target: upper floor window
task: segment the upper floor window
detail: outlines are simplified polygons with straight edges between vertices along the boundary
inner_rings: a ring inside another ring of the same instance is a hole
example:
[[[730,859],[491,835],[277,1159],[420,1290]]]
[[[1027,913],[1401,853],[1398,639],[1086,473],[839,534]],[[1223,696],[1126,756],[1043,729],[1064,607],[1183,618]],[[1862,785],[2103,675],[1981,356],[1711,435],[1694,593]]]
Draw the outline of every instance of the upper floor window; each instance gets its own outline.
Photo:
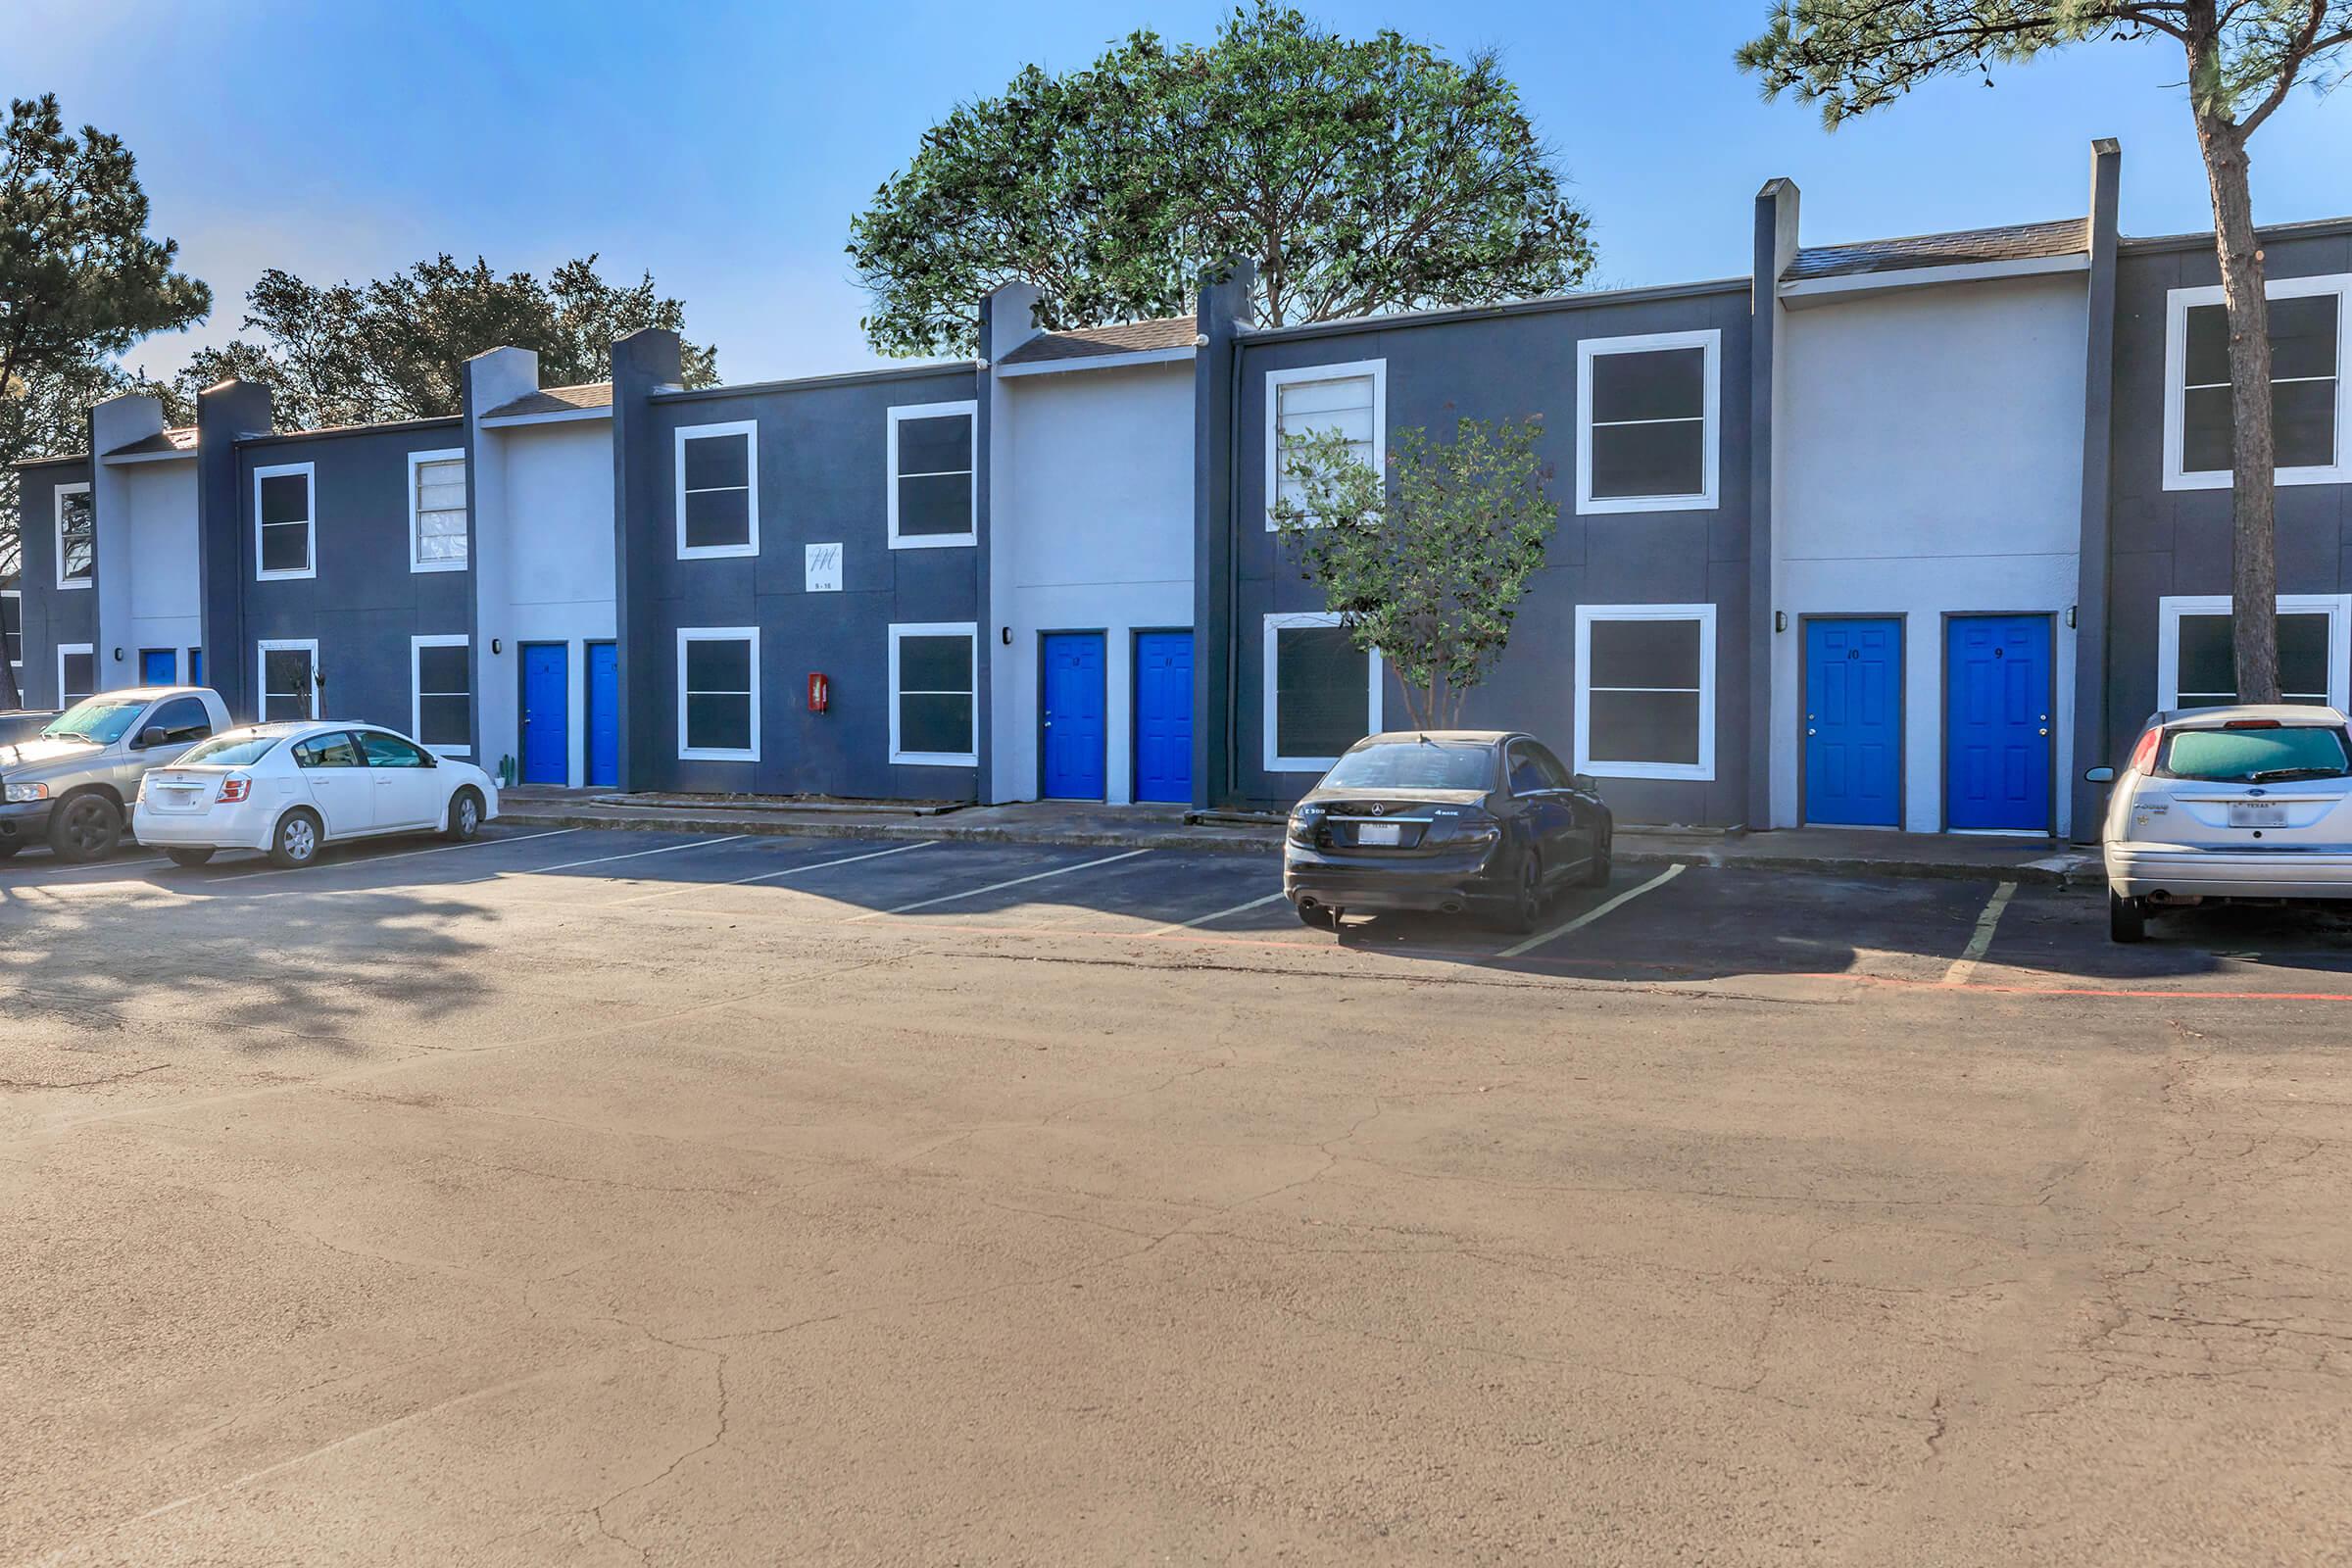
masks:
[[[415,571],[464,570],[468,559],[466,457],[462,449],[410,453],[409,458],[409,504],[412,567]]]
[[[59,486],[54,492],[57,584],[60,589],[88,588],[93,578],[94,557],[94,511],[89,483]]]
[[[254,472],[257,578],[262,580],[316,577],[315,533],[315,465],[303,464],[259,467]]]
[[[1577,454],[1577,511],[1582,514],[1709,509],[1717,505],[1720,390],[1720,331],[1708,330],[1583,340],[1579,345]]]
[[[2282,485],[2352,482],[2352,415],[2342,394],[2342,368],[2352,336],[2352,273],[2321,277],[2271,279],[2268,284],[2276,482]],[[2166,489],[2227,488],[2232,484],[2234,422],[2229,355],[2229,325],[2220,286],[2171,290],[2167,324],[2165,460]]]
[[[681,427],[675,433],[677,554],[679,559],[745,557],[760,554],[756,420]]]
[[[1380,467],[1385,440],[1385,361],[1362,361],[1270,371],[1267,380],[1266,476],[1267,529],[1274,529],[1274,505],[1283,501],[1305,513],[1305,497],[1298,481],[1288,473],[1283,458],[1287,442],[1312,434],[1337,431],[1352,456],[1369,467]]]
[[[969,401],[891,408],[888,415],[888,542],[893,549],[970,545],[976,543],[976,404]]]

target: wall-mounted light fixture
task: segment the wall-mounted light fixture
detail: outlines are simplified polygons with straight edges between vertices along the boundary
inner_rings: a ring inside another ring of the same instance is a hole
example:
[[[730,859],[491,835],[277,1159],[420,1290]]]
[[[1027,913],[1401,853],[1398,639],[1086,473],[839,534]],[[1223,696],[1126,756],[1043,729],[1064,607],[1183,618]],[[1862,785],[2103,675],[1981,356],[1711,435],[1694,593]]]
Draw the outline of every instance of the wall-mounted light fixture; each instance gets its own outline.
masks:
[[[494,656],[498,655],[503,651],[501,639],[493,638],[491,651]]]
[[[2078,626],[2078,606],[2070,605],[2066,610],[2064,618],[2066,626],[2071,629]]]
[[[1776,633],[1786,632],[1787,628],[1787,616],[1785,612],[1775,610],[1774,614],[1774,629]]]
[[[117,646],[113,651],[113,660],[118,662],[123,662],[124,656],[123,648]]]
[[[1011,628],[1007,625],[1002,628],[1001,635],[1003,645],[1009,647],[1012,643]]]

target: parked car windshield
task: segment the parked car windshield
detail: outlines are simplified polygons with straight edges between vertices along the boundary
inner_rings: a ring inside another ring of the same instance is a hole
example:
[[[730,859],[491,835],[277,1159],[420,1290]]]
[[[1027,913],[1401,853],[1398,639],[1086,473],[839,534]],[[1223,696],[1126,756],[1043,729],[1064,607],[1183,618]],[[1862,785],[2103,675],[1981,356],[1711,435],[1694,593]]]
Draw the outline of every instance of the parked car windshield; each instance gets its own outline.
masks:
[[[2275,780],[2343,777],[2347,774],[2347,751],[2343,730],[2315,724],[2261,728],[2178,730],[2172,734],[2159,768],[2173,777],[2205,781],[2256,783]]]
[[[44,739],[78,739],[109,746],[122,738],[149,705],[146,699],[128,700],[94,697],[79,703],[49,723],[40,733]]]
[[[278,745],[282,736],[230,732],[202,742],[189,750],[178,760],[181,764],[209,764],[228,766],[248,765],[261,760]]]
[[[1323,787],[1446,790],[1485,790],[1493,788],[1494,775],[1494,752],[1490,747],[1417,741],[1382,744],[1343,756],[1323,781]]]

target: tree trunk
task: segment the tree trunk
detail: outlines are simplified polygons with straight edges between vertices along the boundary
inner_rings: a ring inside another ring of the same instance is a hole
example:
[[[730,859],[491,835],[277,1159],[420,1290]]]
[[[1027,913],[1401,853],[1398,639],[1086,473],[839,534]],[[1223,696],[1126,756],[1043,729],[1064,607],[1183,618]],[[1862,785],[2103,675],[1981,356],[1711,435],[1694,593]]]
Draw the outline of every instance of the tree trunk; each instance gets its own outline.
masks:
[[[2272,361],[2263,262],[2253,222],[2244,132],[2225,115],[2200,109],[2195,119],[2209,179],[2228,323],[2233,419],[2232,560],[2233,648],[2239,703],[2278,702],[2275,515],[2275,440],[2272,400]]]

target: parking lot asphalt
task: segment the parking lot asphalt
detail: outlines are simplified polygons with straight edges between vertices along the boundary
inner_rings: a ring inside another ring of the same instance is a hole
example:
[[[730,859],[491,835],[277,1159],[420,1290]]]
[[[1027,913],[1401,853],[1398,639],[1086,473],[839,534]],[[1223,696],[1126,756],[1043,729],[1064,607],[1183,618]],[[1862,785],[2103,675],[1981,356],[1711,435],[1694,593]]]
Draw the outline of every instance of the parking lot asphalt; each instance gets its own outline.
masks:
[[[2061,889],[1644,866],[1564,900],[1533,939],[1435,919],[1301,928],[1263,859],[1116,850],[502,830],[473,845],[385,844],[290,873],[242,857],[184,871],[134,850],[88,868],[28,855],[0,867],[0,1552],[7,1562],[1530,1561],[2264,1563],[2343,1561],[2351,1532],[2350,924],[2301,911],[2173,915],[2145,948],[2110,947],[2099,903]]]

